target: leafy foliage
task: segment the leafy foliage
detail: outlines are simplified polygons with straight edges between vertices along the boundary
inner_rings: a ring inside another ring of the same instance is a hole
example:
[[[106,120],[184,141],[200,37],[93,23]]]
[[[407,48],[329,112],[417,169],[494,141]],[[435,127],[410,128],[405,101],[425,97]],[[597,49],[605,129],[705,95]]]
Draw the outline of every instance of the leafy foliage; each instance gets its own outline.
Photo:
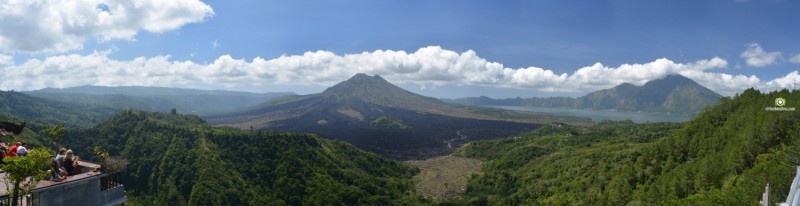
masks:
[[[387,116],[381,116],[372,121],[372,125],[383,128],[387,128],[404,129],[409,128],[409,126],[403,123],[401,120]]]
[[[49,173],[45,170],[49,165],[51,160],[49,152],[46,148],[37,148],[31,150],[28,155],[19,157],[6,157],[2,160],[6,163],[0,166],[7,175],[4,175],[6,188],[12,188],[10,192],[12,201],[12,206],[23,195],[27,194],[35,187],[38,182],[48,176]]]
[[[0,115],[7,119],[23,120],[29,122],[28,127],[37,131],[53,125],[64,125],[68,127],[88,127],[101,121],[110,115],[119,111],[108,108],[88,108],[80,105],[67,102],[58,102],[30,96],[22,93],[11,91],[0,91]]]
[[[55,147],[54,151],[58,151],[60,147],[60,143],[63,139],[64,134],[64,126],[62,125],[57,125],[50,128],[41,130],[39,133],[44,135],[50,140],[54,143]]]
[[[374,205],[425,203],[425,200],[413,194],[413,185],[410,178],[417,170],[371,153],[364,152],[343,142],[324,140],[314,135],[268,131],[251,132],[230,128],[212,128],[195,116],[135,111],[125,111],[90,129],[72,130],[67,132],[64,144],[83,154],[90,154],[93,145],[100,146],[112,154],[119,154],[128,160],[129,164],[125,173],[126,189],[133,195],[132,202],[148,205],[163,205],[167,204],[190,205]]]
[[[800,102],[800,91],[782,91],[765,94],[751,89],[733,98],[724,98],[718,106],[699,114],[697,118],[683,125],[667,123],[633,124],[629,122],[604,122],[592,127],[576,127],[554,124],[520,136],[493,141],[474,142],[466,145],[455,154],[486,160],[481,174],[475,175],[469,180],[466,198],[452,202],[483,201],[495,205],[531,204],[536,205],[645,205],[655,204],[678,205],[755,205],[766,181],[765,176],[770,175],[773,201],[785,198],[794,170],[793,152],[798,150],[800,112],[769,112],[764,110],[778,97],[787,98],[787,102]]]

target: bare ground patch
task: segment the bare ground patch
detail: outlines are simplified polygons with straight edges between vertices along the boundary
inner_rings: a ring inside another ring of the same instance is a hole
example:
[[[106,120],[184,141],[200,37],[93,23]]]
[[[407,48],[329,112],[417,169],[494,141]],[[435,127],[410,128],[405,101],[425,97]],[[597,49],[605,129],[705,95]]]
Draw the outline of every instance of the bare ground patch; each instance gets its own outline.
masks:
[[[420,173],[412,178],[415,184],[416,193],[422,195],[431,197],[437,201],[446,198],[459,196],[465,192],[467,181],[469,175],[480,171],[482,162],[478,160],[460,157],[450,156],[440,156],[424,160],[406,161],[407,164],[420,168]]]

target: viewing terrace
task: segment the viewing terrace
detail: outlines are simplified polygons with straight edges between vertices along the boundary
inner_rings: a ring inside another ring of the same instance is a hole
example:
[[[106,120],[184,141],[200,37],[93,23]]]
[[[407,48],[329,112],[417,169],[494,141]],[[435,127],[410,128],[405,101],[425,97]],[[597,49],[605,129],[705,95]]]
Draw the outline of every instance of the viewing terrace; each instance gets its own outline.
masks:
[[[63,180],[58,182],[47,179],[38,182],[35,188],[32,192],[21,199],[19,205],[36,206],[67,205],[114,205],[123,203],[127,200],[123,184],[121,182],[120,173],[115,173],[109,174],[100,172],[101,165],[92,162],[84,161],[77,161],[79,171],[76,175],[68,176]],[[4,178],[0,178],[0,206],[11,205],[11,200],[9,194],[11,183],[6,183]],[[5,176],[5,172],[0,171],[0,177]]]

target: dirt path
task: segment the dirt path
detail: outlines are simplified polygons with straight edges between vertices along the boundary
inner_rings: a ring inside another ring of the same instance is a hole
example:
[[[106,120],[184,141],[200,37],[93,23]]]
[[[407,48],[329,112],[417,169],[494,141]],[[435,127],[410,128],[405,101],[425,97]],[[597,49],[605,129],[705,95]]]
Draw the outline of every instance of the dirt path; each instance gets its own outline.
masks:
[[[465,192],[467,181],[469,175],[480,171],[482,162],[478,160],[452,156],[440,156],[424,160],[408,161],[405,163],[420,168],[421,172],[412,178],[415,184],[416,193],[422,195],[431,197],[436,201],[446,198],[458,196]]]
[[[456,133],[458,136],[458,137],[448,140],[444,141],[448,146],[449,149],[453,149],[453,144],[452,146],[453,141],[457,140],[459,139],[464,140],[468,138],[468,136],[464,135],[461,134],[461,130],[457,130]]]

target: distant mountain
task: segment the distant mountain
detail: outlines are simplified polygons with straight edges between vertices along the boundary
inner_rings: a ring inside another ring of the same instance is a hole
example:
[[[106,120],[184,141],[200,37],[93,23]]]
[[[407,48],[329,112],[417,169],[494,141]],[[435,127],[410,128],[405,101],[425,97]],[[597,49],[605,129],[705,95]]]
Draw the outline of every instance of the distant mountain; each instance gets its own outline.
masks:
[[[190,113],[202,115],[206,115],[233,111],[243,108],[254,106],[280,96],[293,95],[295,93],[256,93],[214,90],[204,90],[173,88],[128,86],[118,87],[89,86],[76,87],[60,89],[50,88],[27,92],[29,95],[58,102],[68,102],[83,105],[90,108],[96,108],[100,107],[109,108],[119,111],[126,109],[133,109],[166,112],[174,108],[181,113]]]
[[[11,121],[20,123],[23,122],[28,122],[27,126],[35,131],[43,128],[42,124],[62,124],[71,127],[88,127],[102,121],[108,116],[118,111],[106,108],[88,108],[76,103],[55,101],[28,95],[23,93],[11,91],[0,91],[0,120]]]
[[[362,148],[397,159],[417,159],[445,154],[460,144],[469,140],[501,137],[515,134],[538,127],[533,121],[579,121],[573,119],[494,109],[486,109],[448,104],[436,99],[412,93],[391,84],[379,76],[370,76],[363,74],[357,74],[348,80],[335,85],[318,94],[280,98],[272,102],[244,111],[224,115],[208,116],[208,121],[213,124],[258,129],[272,129],[297,132],[307,132],[319,134],[325,138],[342,139]],[[519,122],[500,121],[504,118]]]
[[[522,106],[557,107],[604,110],[613,110],[631,112],[644,112],[687,115],[693,115],[707,107],[717,105],[722,96],[698,84],[692,80],[680,75],[669,75],[664,78],[648,82],[641,86],[636,86],[629,83],[624,83],[611,88],[593,92],[578,98],[561,97],[541,98],[524,98],[494,99],[486,97],[476,97],[447,100],[447,102],[474,105]]]
[[[99,86],[85,85],[83,86],[65,88],[48,88],[27,92],[24,93],[57,93],[80,94],[96,94],[100,95],[105,94],[114,94],[132,96],[173,96],[196,95],[236,96],[252,96],[254,97],[261,96],[269,94],[291,95],[295,93],[288,92],[278,93],[258,93],[218,90],[210,90],[190,89],[180,88],[158,87],[136,86],[117,86],[113,87],[105,86]]]
[[[577,99],[575,107],[581,108],[602,109],[612,109],[622,111],[635,111],[652,112],[676,114],[695,114],[705,108],[717,104],[722,96],[698,84],[692,80],[680,75],[670,75],[662,79],[655,80],[648,82],[641,86],[637,86],[627,83],[616,86],[612,88],[593,92]]]

